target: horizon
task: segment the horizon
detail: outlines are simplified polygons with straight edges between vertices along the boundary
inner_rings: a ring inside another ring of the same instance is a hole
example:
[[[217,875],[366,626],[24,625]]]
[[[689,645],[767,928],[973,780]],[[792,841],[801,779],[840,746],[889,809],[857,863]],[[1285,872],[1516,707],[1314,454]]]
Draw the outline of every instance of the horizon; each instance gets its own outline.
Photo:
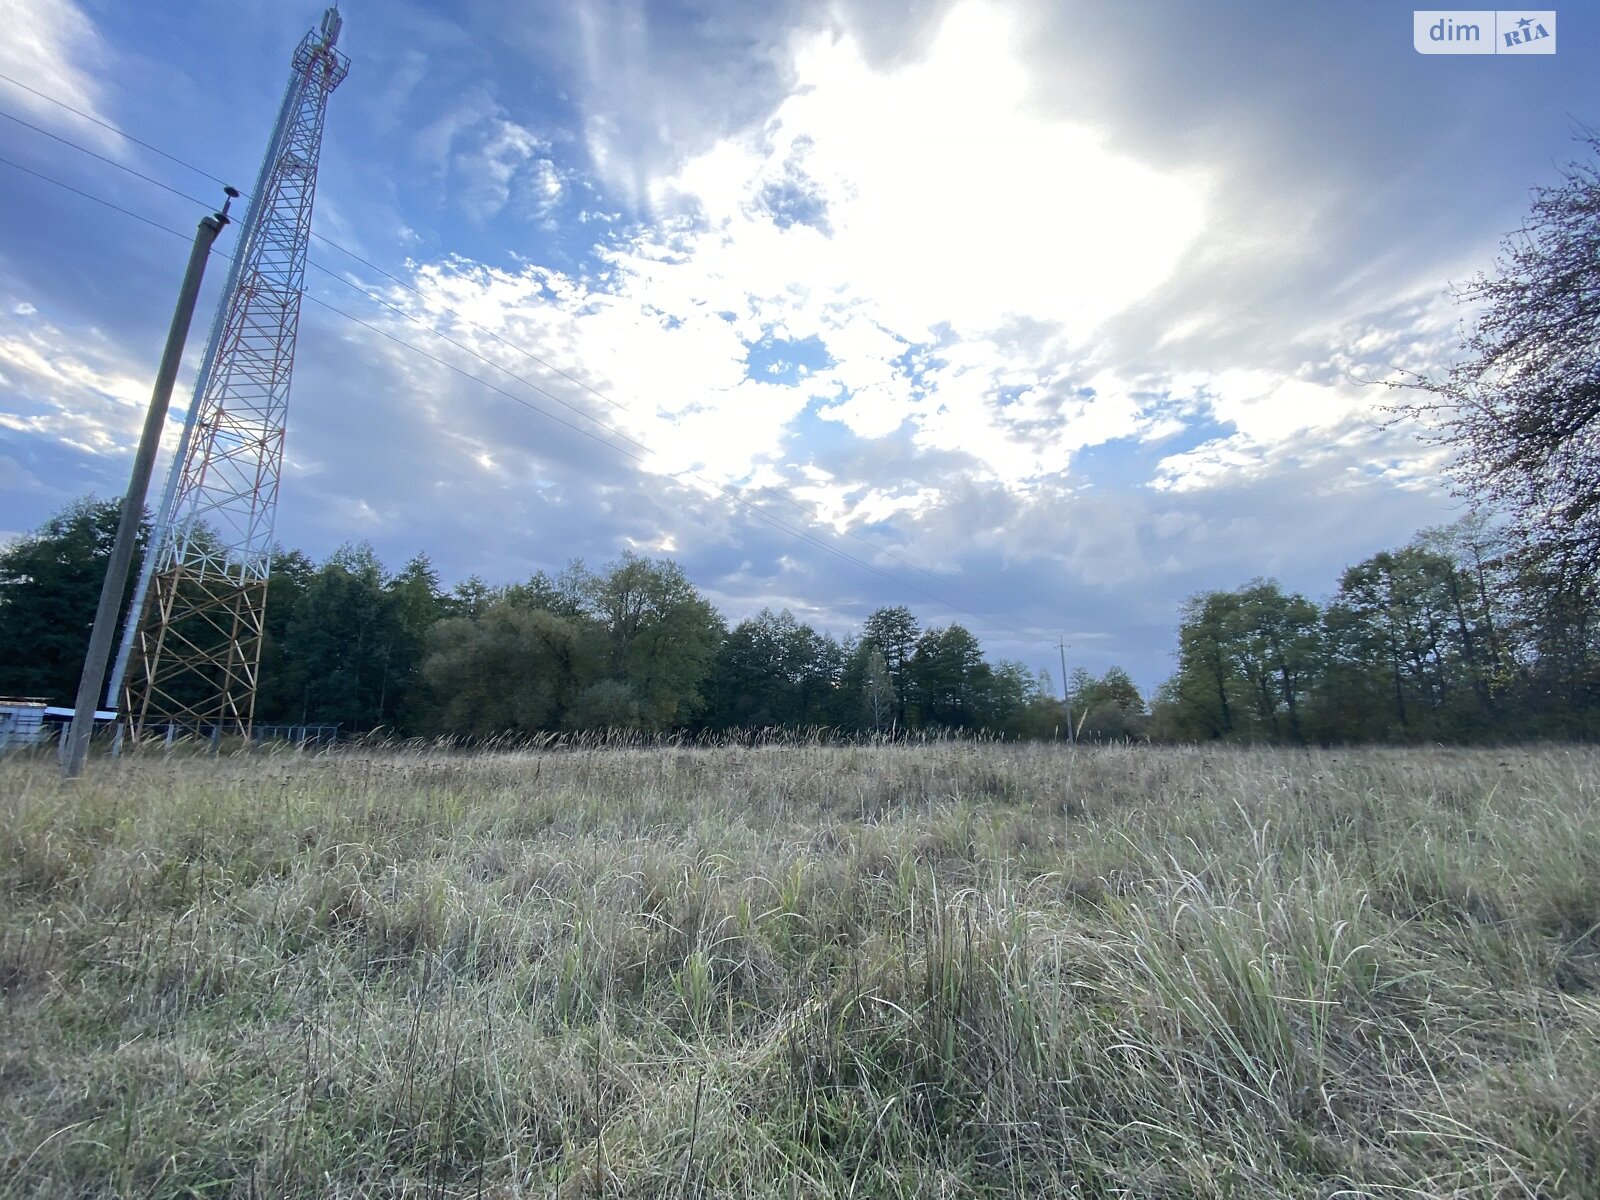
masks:
[[[889,19],[874,4],[801,5],[768,15],[717,2],[672,12],[606,2],[523,10],[373,0],[339,5],[352,72],[330,101],[313,229],[369,265],[314,237],[302,319],[276,538],[323,561],[341,544],[368,541],[390,569],[425,550],[449,586],[475,574],[496,585],[633,550],[677,562],[732,625],[768,606],[838,636],[881,607],[905,604],[927,625],[964,624],[990,655],[1058,673],[1056,637],[1093,676],[1121,665],[1147,695],[1171,672],[1181,600],[1266,576],[1322,602],[1345,567],[1457,516],[1438,450],[1383,419],[1384,381],[1449,365],[1464,316],[1446,289],[1491,265],[1536,187],[1557,183],[1600,99],[1590,63],[1600,19],[1590,8],[1560,10],[1558,53],[1527,57],[1417,54],[1410,9],[1378,1],[1322,11],[1240,2],[1221,15],[1169,2],[1088,17],[1040,3],[933,4]],[[137,13],[89,2],[0,0],[20,35],[0,51],[0,201],[11,214],[0,264],[0,540],[28,532],[79,495],[121,496],[185,249],[172,235],[64,191],[40,174],[181,232],[208,209],[129,176],[117,163],[200,200],[253,181],[295,43],[321,12],[252,1],[204,22],[188,7]],[[224,271],[211,270],[173,403],[185,409]],[[99,120],[179,161],[109,133]]]

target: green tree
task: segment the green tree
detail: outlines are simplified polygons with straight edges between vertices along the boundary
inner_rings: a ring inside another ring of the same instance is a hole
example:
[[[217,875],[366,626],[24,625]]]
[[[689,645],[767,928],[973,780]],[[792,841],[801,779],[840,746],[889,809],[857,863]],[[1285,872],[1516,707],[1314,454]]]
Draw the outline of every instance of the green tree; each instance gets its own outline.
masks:
[[[265,723],[290,723],[300,720],[305,685],[304,670],[285,653],[285,643],[299,606],[317,573],[317,565],[307,554],[295,549],[286,549],[280,545],[273,548],[268,587],[255,719]]]
[[[628,553],[601,573],[590,573],[577,566],[578,586],[588,613],[604,636],[610,678],[627,685],[637,701],[641,726],[654,731],[686,723],[704,704],[704,688],[725,629],[716,611],[687,580],[678,564]]]
[[[482,615],[500,596],[499,590],[492,587],[478,575],[472,574],[456,585],[451,594],[449,602],[450,615],[472,618]]]
[[[370,544],[345,546],[330,557],[307,583],[282,637],[290,721],[336,724],[351,730],[365,730],[393,723],[399,692],[390,690],[391,659],[404,631],[385,587],[383,569]]]
[[[1159,729],[1162,735],[1187,740],[1301,740],[1304,735],[1304,711],[1322,662],[1320,615],[1316,605],[1300,594],[1286,595],[1275,581],[1259,579],[1236,591],[1207,593],[1193,597],[1184,605],[1179,633],[1179,670],[1159,695]]]
[[[612,679],[603,679],[584,688],[579,694],[564,721],[565,727],[574,730],[619,730],[639,728],[642,722],[637,698],[627,683]]]
[[[790,681],[784,670],[784,624],[793,625],[795,620],[786,609],[781,620],[767,608],[755,617],[741,622],[731,630],[719,649],[712,684],[711,723],[718,728],[755,728],[794,722],[795,716]]]
[[[1322,743],[1600,734],[1600,581],[1587,589],[1574,584],[1544,554],[1516,546],[1500,526],[1474,514],[1442,528],[1425,530],[1406,546],[1376,554],[1344,570],[1334,597],[1322,609],[1303,596],[1285,594],[1275,582],[1260,579],[1239,590],[1198,595],[1185,604],[1179,631],[1179,671],[1158,690],[1152,706],[1152,736],[1170,740],[1318,740]]]
[[[548,611],[569,620],[578,620],[585,616],[585,589],[587,574],[581,560],[574,559],[560,575],[552,577],[542,570],[534,573],[525,583],[511,586],[503,591],[505,600],[524,607]]]
[[[1318,740],[1324,743],[1359,743],[1386,737],[1395,724],[1395,694],[1385,641],[1375,636],[1361,614],[1335,600],[1325,607],[1323,619],[1324,660],[1320,684],[1309,706],[1309,722]]]
[[[790,642],[790,676],[794,680],[797,694],[797,724],[804,727],[836,725],[839,711],[839,697],[843,684],[847,656],[845,647],[830,635],[817,631],[808,624],[800,623]]]
[[[19,538],[0,551],[0,694],[41,697],[66,706],[74,701],[91,629],[121,511],[121,501],[97,501],[90,497],[78,500],[52,516],[32,534]],[[128,591],[118,607],[124,615],[150,531],[147,521],[142,523]],[[121,618],[116,637],[121,636]]]
[[[989,711],[992,670],[984,659],[977,639],[958,623],[947,627],[926,630],[918,640],[915,651],[905,668],[906,686],[910,693],[910,708],[914,709],[917,726],[921,727],[973,728],[982,726]]]
[[[442,589],[438,573],[426,552],[419,552],[395,575],[386,581],[384,588],[394,626],[392,639],[384,650],[384,676],[380,706],[386,721],[408,731],[420,728],[426,714],[421,668],[430,631],[449,611],[448,597]]]
[[[920,626],[910,610],[903,606],[879,608],[867,618],[862,631],[862,642],[872,644],[882,654],[897,701],[894,723],[903,728],[906,724],[910,685],[908,667],[917,649],[921,635]]]
[[[1165,728],[1178,740],[1226,739],[1235,736],[1241,686],[1230,647],[1236,621],[1237,595],[1227,592],[1213,592],[1191,597],[1182,607],[1179,631],[1178,670],[1169,687],[1163,690]]]
[[[1259,579],[1235,594],[1235,602],[1230,608],[1226,630],[1235,667],[1252,697],[1253,716],[1258,734],[1272,740],[1304,741],[1302,711],[1321,664],[1321,615],[1316,605],[1300,594],[1285,595],[1276,581]]]
[[[575,708],[598,667],[574,622],[545,611],[503,601],[491,605],[477,617],[449,617],[432,626],[421,671],[433,696],[438,727],[450,734],[479,737],[505,732],[528,733],[557,728],[571,720]]]
[[[711,725],[721,728],[779,725],[791,727],[832,723],[833,696],[843,671],[843,651],[835,641],[796,619],[787,608],[780,615],[766,609],[736,626],[721,644],[711,687]]]
[[[1144,701],[1132,679],[1123,668],[1112,666],[1098,680],[1081,667],[1073,671],[1069,684],[1076,735],[1086,740],[1118,740],[1144,738],[1148,732],[1148,720]]]
[[[1048,694],[1049,676],[1031,671],[1022,662],[1001,660],[992,666],[984,725],[995,732],[1015,737],[1037,739],[1050,739],[1064,723],[1061,704]]]
[[[875,733],[885,733],[892,729],[898,707],[898,697],[883,652],[873,642],[862,642],[866,657],[861,688],[861,705],[866,727]]]
[[[1523,664],[1516,677],[1514,694],[1520,711],[1517,724],[1523,732],[1540,736],[1595,736],[1600,733],[1600,581],[1586,587],[1566,578],[1540,554],[1518,555],[1512,585],[1515,607],[1506,629]]]
[[[1413,544],[1453,564],[1446,587],[1454,628],[1453,633],[1461,673],[1485,719],[1497,719],[1502,697],[1517,676],[1514,649],[1503,631],[1509,614],[1507,598],[1515,588],[1514,551],[1504,532],[1480,511],[1466,515],[1449,525],[1422,531]]]
[[[1455,564],[1439,555],[1415,546],[1383,552],[1346,569],[1329,612],[1328,629],[1336,653],[1347,663],[1364,664],[1368,670],[1381,670],[1385,678],[1390,717],[1385,733],[1406,738],[1435,736],[1447,729],[1443,715],[1454,685],[1450,638],[1452,619],[1450,588],[1455,574]]]

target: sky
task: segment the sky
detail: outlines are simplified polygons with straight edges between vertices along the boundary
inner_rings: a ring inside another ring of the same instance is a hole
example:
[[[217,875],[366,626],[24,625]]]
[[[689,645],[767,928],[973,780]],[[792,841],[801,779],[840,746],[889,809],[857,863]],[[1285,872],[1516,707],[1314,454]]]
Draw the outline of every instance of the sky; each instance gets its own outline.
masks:
[[[320,559],[347,542],[369,541],[392,570],[426,550],[448,585],[475,574],[494,584],[633,552],[673,557],[732,624],[770,605],[841,636],[881,605],[907,604],[926,626],[961,622],[997,657],[1059,672],[1060,654],[1096,674],[1119,664],[1148,692],[1172,672],[1180,607],[1189,596],[1266,577],[1321,601],[1348,566],[1460,515],[1443,452],[1393,413],[1388,380],[1446,368],[1469,318],[1449,289],[1491,266],[1537,186],[1555,184],[1600,115],[1600,9],[1588,2],[1556,9],[1555,55],[1420,55],[1413,46],[1413,9],[1384,0],[1150,0],[1114,5],[1061,0],[671,0],[344,1],[341,46],[352,66],[328,107],[276,536]],[[0,0],[0,399],[0,541],[34,529],[75,497],[123,492],[195,222],[221,200],[217,179],[251,187],[286,83],[290,53],[322,9],[278,0]],[[212,261],[174,402],[171,448],[227,264]]]

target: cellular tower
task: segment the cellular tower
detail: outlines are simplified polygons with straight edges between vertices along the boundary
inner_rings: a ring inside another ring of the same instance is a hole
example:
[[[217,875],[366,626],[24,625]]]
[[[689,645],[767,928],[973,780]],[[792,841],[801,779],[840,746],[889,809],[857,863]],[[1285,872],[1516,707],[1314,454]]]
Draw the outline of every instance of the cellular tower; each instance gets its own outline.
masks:
[[[173,726],[195,732],[248,734],[254,711],[289,394],[322,136],[329,97],[348,72],[349,60],[335,48],[343,20],[334,6],[295,48],[287,90],[249,204],[144,563],[107,690],[107,705],[119,711],[134,737],[150,726]]]

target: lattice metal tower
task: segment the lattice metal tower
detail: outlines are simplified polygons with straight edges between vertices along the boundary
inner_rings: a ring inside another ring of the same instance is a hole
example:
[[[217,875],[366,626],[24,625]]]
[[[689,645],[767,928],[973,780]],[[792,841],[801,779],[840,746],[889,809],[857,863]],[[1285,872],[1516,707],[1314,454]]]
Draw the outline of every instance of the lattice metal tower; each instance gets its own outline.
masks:
[[[247,733],[253,718],[287,410],[321,141],[329,96],[348,73],[348,59],[334,48],[343,23],[335,6],[295,49],[288,88],[255,186],[199,377],[108,691],[108,704],[123,700],[121,711],[134,734],[151,724]]]

